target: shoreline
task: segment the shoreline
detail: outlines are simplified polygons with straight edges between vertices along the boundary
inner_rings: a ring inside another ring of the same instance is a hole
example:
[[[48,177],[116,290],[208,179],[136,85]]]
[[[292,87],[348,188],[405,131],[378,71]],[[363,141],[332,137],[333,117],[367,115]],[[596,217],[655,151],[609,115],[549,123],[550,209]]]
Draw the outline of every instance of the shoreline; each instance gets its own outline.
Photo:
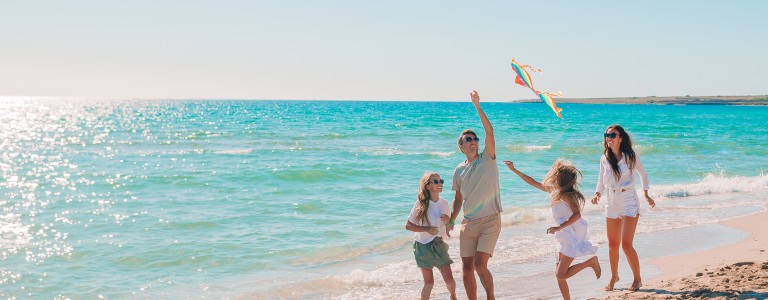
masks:
[[[758,213],[719,222],[720,225],[747,232],[749,236],[741,241],[698,252],[654,258],[648,262],[659,270],[660,274],[647,280],[638,292],[630,292],[625,290],[609,292],[603,299],[696,299],[725,298],[764,299],[768,298],[768,251],[768,231],[763,230],[768,224],[768,210]]]
[[[559,104],[567,103],[572,104],[645,104],[668,105],[727,105],[750,106],[768,106],[768,95],[740,96],[687,96],[671,96],[659,97],[655,96],[637,97],[594,98],[556,98],[555,101]],[[539,102],[542,100],[536,99],[524,99],[511,102],[518,103],[530,103]]]
[[[687,291],[699,291],[700,287],[687,283],[678,289],[655,284],[659,280],[666,280],[664,276],[677,267],[658,264],[657,259],[671,258],[676,262],[677,257],[699,253],[741,243],[750,239],[752,235],[749,231],[727,225],[746,217],[745,226],[761,226],[765,221],[753,222],[751,218],[767,218],[766,203],[757,190],[745,193],[727,194],[720,196],[692,196],[655,209],[646,208],[641,231],[635,241],[635,246],[641,254],[641,274],[645,280],[641,292],[630,293],[627,289],[631,281],[632,275],[624,257],[620,259],[619,273],[622,280],[618,283],[616,291],[606,292],[602,289],[609,277],[608,246],[604,238],[604,216],[601,210],[592,209],[582,216],[589,221],[591,230],[599,233],[590,239],[598,248],[597,256],[602,266],[603,276],[598,280],[589,269],[580,273],[568,280],[573,299],[655,299],[670,295],[681,295]],[[493,273],[497,299],[558,299],[560,294],[552,274],[554,260],[546,244],[541,244],[544,254],[521,259],[511,255],[526,247],[527,242],[537,238],[552,239],[541,232],[545,219],[536,222],[515,224],[502,230],[493,259],[488,263]],[[323,299],[417,299],[421,288],[421,279],[409,257],[408,246],[388,254],[377,255],[384,267],[371,265],[372,269],[361,268],[359,263],[352,264],[357,271],[341,272],[341,275],[332,276],[334,283],[324,283],[330,290],[313,295]],[[676,214],[696,207],[686,202],[691,202],[708,207],[713,203],[725,201],[731,203],[760,197],[753,205],[747,202],[732,208],[722,207],[717,208],[721,221],[678,227],[647,227],[651,223],[672,217]],[[461,299],[465,292],[461,279],[461,262],[457,261],[458,253],[458,239],[449,239],[454,279],[458,280],[457,293]],[[688,263],[682,275],[671,274],[669,278],[693,278],[697,272],[709,273],[717,268],[701,267],[697,264],[710,258],[705,253],[705,259],[695,259]],[[434,299],[448,298],[442,281],[436,280],[432,295]],[[380,281],[375,278],[388,278],[393,274],[398,274],[397,279]],[[478,298],[484,298],[484,291],[478,288]],[[749,267],[763,267],[759,262]],[[588,258],[581,256],[576,263]],[[378,296],[391,293],[390,297]],[[339,284],[346,286],[339,289]]]

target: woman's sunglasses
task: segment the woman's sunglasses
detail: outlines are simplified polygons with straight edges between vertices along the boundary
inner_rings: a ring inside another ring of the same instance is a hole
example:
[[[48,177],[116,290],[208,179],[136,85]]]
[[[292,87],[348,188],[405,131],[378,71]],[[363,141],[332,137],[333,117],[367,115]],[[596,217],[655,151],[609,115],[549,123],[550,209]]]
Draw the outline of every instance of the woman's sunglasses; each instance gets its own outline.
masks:
[[[468,137],[468,136],[464,138],[464,141],[467,142],[473,142],[471,141],[479,142],[479,138],[475,137]]]
[[[615,133],[604,133],[604,138],[608,138],[613,139],[617,137],[617,134]]]
[[[440,184],[444,184],[444,180],[442,179],[436,180],[438,179],[434,179],[428,182],[429,183]]]

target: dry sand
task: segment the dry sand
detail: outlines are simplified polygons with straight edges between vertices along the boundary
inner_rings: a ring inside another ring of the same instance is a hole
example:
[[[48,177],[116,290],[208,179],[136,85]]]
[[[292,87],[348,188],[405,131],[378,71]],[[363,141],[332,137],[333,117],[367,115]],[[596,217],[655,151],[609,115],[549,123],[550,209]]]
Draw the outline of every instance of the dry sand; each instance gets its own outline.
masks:
[[[751,234],[747,239],[738,243],[719,247],[705,251],[675,256],[664,257],[650,260],[650,263],[658,267],[663,274],[645,281],[639,292],[632,292],[625,290],[609,292],[603,299],[768,299],[768,239],[768,211],[747,216],[724,221],[719,224],[750,232]]]

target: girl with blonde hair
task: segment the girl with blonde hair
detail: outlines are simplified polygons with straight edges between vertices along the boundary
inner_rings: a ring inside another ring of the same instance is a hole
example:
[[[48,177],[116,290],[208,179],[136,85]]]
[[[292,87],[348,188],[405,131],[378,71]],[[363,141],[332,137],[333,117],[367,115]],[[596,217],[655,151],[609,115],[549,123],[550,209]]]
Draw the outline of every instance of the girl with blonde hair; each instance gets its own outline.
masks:
[[[508,168],[530,185],[545,192],[550,193],[551,197],[550,203],[553,217],[558,226],[547,228],[547,234],[554,234],[559,245],[557,256],[556,276],[559,288],[564,299],[570,299],[569,289],[566,280],[587,267],[592,268],[597,278],[601,277],[601,269],[597,257],[593,256],[587,260],[571,266],[576,257],[594,255],[597,249],[588,240],[588,223],[580,216],[586,199],[579,190],[579,178],[581,174],[571,163],[558,158],[553,165],[543,180],[539,182],[515,168],[514,163],[510,161],[504,161]]]
[[[407,220],[406,230],[413,231],[415,240],[413,245],[416,262],[421,271],[424,283],[421,293],[421,300],[429,299],[434,283],[433,267],[437,267],[441,274],[452,299],[456,299],[455,290],[456,286],[450,266],[453,262],[448,255],[448,246],[442,239],[449,237],[446,226],[450,218],[451,211],[447,201],[438,195],[442,192],[444,181],[437,172],[426,172],[419,181],[419,190],[417,198]]]

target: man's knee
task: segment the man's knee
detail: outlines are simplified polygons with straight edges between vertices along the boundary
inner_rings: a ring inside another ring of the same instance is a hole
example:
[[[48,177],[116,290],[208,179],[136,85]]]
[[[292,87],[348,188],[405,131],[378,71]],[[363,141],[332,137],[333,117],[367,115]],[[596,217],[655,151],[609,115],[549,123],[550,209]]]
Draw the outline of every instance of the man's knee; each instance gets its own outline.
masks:
[[[491,274],[490,270],[488,268],[487,264],[480,264],[475,266],[475,271],[480,278],[485,278]]]
[[[482,252],[478,252],[476,256],[475,256],[473,260],[473,267],[479,271],[484,270],[482,271],[487,271],[487,264],[490,257],[490,254]]]
[[[474,265],[475,257],[473,256],[471,257],[462,257],[462,269],[467,270],[469,269],[472,270],[474,269]]]
[[[487,261],[475,260],[473,264],[474,268],[479,272],[484,272],[488,270],[487,263]]]
[[[475,268],[475,266],[471,263],[466,263],[462,265],[462,270],[465,274],[474,272]]]

